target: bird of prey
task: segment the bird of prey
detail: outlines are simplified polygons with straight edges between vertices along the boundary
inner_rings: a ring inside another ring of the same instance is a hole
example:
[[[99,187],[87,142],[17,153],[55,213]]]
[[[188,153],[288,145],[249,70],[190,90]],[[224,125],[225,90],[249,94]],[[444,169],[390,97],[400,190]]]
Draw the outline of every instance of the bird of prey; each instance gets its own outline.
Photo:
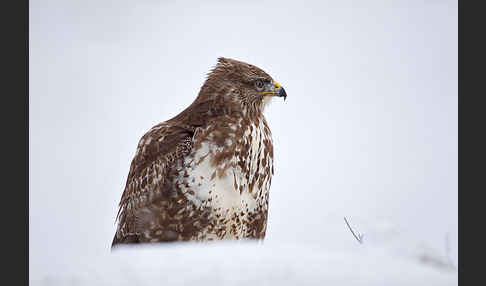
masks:
[[[273,162],[273,146],[271,132],[263,114],[265,107],[273,97],[287,97],[286,91],[270,75],[254,65],[228,58],[218,58],[218,62],[210,72],[197,97],[192,104],[174,118],[156,125],[145,134],[139,142],[136,153],[132,161],[116,219],[118,223],[112,246],[119,244],[182,241],[203,241],[227,239],[263,239],[266,232],[269,192],[274,171]]]

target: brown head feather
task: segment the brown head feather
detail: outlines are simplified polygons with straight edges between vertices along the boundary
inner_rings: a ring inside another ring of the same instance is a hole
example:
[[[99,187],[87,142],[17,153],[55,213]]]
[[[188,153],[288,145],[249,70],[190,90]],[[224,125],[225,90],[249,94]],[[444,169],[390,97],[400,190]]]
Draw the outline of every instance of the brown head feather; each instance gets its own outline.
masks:
[[[208,118],[214,117],[230,113],[239,116],[247,116],[251,115],[260,116],[265,103],[264,98],[255,87],[255,83],[258,79],[267,82],[273,82],[272,77],[256,66],[240,61],[232,59],[220,57],[215,67],[208,73],[207,78],[194,102],[185,110],[170,121],[182,121],[186,124],[199,126],[204,124]]]

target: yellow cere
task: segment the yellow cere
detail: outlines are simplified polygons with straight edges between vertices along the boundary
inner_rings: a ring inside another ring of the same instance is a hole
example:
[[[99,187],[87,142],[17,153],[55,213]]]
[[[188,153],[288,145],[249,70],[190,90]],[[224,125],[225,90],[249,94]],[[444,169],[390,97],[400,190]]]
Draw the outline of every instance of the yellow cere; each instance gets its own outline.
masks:
[[[278,92],[260,92],[261,95],[270,94],[278,94]]]
[[[281,87],[279,83],[275,83],[275,87],[278,88],[280,88]]]

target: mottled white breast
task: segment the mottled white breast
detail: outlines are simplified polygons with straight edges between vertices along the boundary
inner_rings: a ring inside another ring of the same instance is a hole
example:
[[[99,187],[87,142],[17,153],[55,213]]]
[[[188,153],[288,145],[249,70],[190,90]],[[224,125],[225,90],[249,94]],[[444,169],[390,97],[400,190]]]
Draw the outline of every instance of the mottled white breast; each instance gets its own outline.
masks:
[[[270,187],[273,170],[273,159],[271,155],[272,139],[268,128],[262,119],[243,127],[245,132],[235,132],[242,126],[241,121],[228,127],[233,131],[228,133],[213,132],[209,129],[200,133],[203,138],[198,138],[201,142],[184,161],[187,174],[180,174],[179,187],[186,193],[186,197],[198,206],[209,206],[214,212],[213,216],[217,216],[228,228],[225,237],[244,237],[247,229],[245,221],[249,221],[248,217],[265,211],[265,218],[268,207],[268,192]],[[235,219],[244,222],[234,225]],[[225,142],[222,146],[215,142]],[[238,133],[243,135],[238,138]],[[225,136],[219,139],[218,136]]]

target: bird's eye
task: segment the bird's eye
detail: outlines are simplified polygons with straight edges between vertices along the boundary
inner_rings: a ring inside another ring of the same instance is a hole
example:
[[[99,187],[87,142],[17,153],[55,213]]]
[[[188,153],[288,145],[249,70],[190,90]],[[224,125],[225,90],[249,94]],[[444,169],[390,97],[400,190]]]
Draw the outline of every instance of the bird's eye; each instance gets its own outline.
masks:
[[[263,80],[257,80],[255,83],[256,88],[259,90],[263,90],[264,86],[264,84]]]

